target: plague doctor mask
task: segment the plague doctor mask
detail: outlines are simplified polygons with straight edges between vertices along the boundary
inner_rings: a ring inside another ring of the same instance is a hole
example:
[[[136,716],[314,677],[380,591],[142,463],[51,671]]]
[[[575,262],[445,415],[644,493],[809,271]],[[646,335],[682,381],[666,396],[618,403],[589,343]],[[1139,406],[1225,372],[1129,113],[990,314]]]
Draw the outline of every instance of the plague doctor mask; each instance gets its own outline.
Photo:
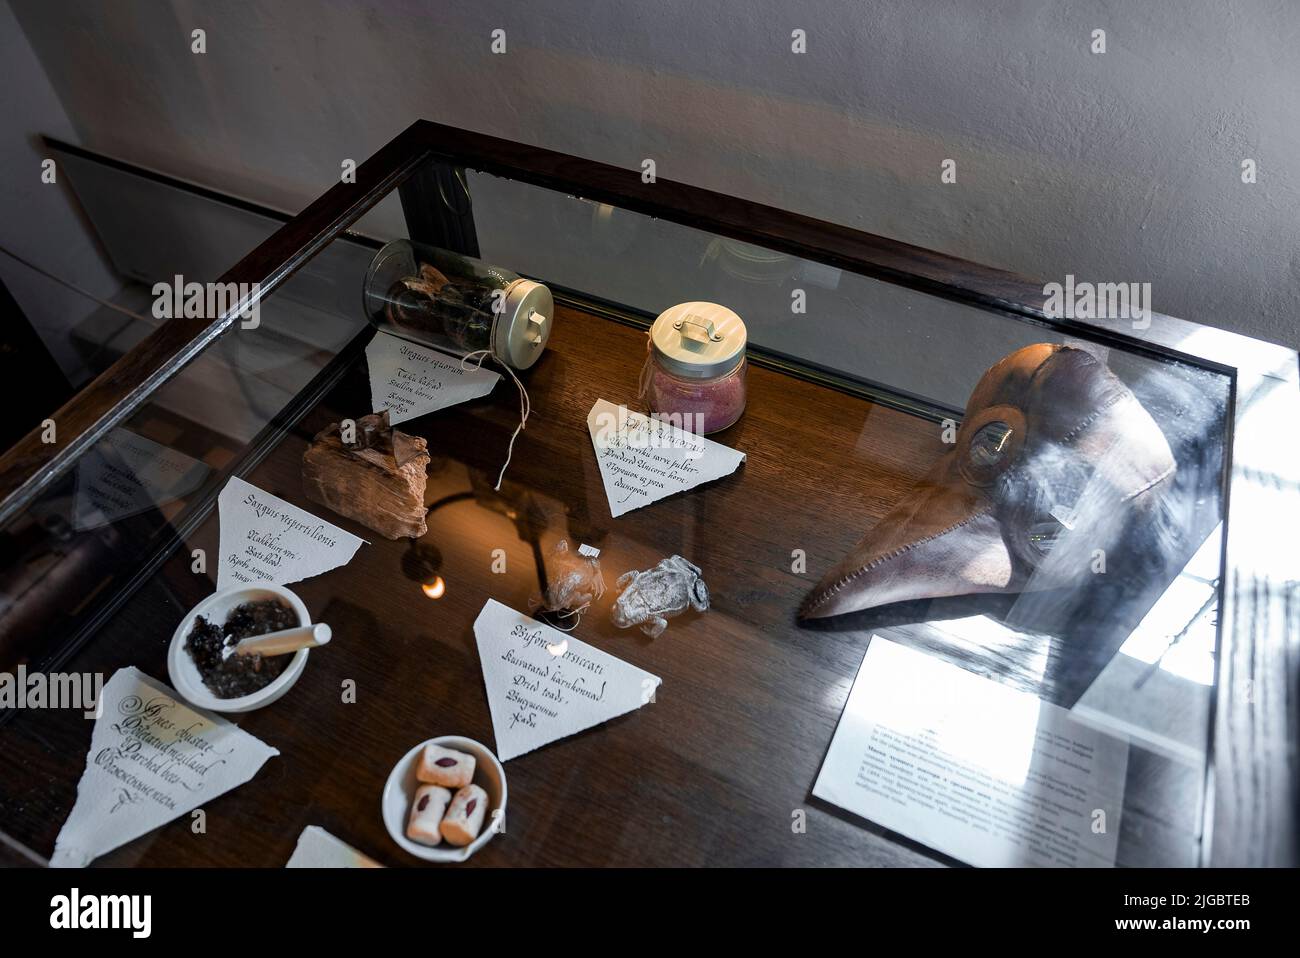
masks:
[[[824,618],[904,601],[981,593],[1016,593],[1063,587],[1104,569],[1106,551],[1116,545],[1129,527],[1154,510],[1175,472],[1175,461],[1163,432],[1127,386],[1090,352],[1070,346],[1041,344],[1024,347],[999,361],[982,376],[970,398],[953,447],[810,593],[799,612],[803,618]]]

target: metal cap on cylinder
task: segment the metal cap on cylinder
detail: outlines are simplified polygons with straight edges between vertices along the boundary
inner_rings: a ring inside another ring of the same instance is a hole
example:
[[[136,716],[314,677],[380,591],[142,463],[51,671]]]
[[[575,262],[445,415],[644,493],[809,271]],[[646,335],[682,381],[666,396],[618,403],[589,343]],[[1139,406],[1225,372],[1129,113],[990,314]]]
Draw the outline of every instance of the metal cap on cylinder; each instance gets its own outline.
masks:
[[[651,327],[650,340],[656,361],[668,372],[679,377],[705,379],[722,376],[737,367],[744,359],[747,335],[743,320],[733,311],[719,304],[704,302],[688,302],[671,307],[660,314]]]
[[[547,286],[530,280],[518,279],[507,288],[503,307],[493,323],[493,349],[497,356],[516,369],[525,369],[533,365],[542,354],[550,335],[554,312],[553,298]]]

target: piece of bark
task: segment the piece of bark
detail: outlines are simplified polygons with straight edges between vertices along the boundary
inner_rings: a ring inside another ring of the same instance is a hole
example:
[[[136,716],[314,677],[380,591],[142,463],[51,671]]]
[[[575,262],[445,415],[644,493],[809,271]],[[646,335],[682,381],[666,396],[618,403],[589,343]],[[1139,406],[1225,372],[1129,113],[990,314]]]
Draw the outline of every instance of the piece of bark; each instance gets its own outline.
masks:
[[[425,503],[426,470],[430,461],[426,440],[390,428],[385,413],[363,417],[356,422],[356,441],[350,445],[343,442],[338,423],[333,423],[314,438],[303,455],[303,491],[308,497],[390,539],[404,537],[419,538],[427,532]]]

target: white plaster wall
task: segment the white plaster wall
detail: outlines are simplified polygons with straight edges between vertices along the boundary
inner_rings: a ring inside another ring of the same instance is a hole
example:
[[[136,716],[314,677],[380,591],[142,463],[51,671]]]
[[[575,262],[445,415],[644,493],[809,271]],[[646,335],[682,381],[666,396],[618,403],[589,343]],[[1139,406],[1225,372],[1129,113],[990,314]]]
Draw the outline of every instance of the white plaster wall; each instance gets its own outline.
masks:
[[[634,168],[653,156],[661,176],[717,189],[1051,280],[1150,281],[1156,310],[1294,346],[1300,342],[1300,4],[1288,0],[1150,0],[1122,3],[1099,0],[720,2],[694,0],[475,2],[131,2],[74,4],[11,0],[15,11],[83,145],[282,208],[296,210],[336,180],[343,157],[362,159],[419,116]],[[1239,163],[1248,156],[1258,162],[1259,183],[1242,184]],[[507,53],[495,56],[488,47],[493,28],[506,30]],[[190,30],[207,30],[207,54],[190,53]],[[957,160],[957,184],[940,184],[940,162]],[[1090,53],[1090,32],[1106,29],[1108,52]],[[807,53],[790,52],[794,28],[807,30]],[[398,229],[390,207],[372,229]]]

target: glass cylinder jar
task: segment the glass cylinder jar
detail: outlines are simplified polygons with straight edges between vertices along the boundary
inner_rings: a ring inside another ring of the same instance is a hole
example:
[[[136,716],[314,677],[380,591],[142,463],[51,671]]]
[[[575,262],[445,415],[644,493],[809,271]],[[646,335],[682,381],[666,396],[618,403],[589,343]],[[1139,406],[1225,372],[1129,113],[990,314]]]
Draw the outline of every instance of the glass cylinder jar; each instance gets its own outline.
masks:
[[[373,326],[397,336],[460,355],[487,349],[516,370],[530,367],[541,355],[549,337],[554,311],[553,297],[546,285],[522,278],[509,270],[434,246],[399,239],[386,244],[376,255],[366,275],[364,290],[365,313]]]
[[[717,432],[734,424],[743,412],[746,400],[746,328],[740,317],[730,309],[714,303],[690,302],[674,306],[660,314],[651,327],[646,387],[647,399],[652,413],[683,429],[700,434]]]

